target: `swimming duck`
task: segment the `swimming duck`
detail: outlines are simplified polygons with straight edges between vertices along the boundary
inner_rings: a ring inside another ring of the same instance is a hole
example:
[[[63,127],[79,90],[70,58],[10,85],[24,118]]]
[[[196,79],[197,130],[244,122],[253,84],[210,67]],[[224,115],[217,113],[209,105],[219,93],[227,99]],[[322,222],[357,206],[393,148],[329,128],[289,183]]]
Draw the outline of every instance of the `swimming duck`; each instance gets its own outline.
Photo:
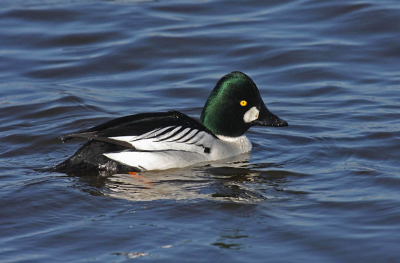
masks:
[[[54,171],[65,172],[91,170],[111,170],[117,172],[124,171],[163,170],[173,168],[181,168],[200,163],[224,159],[251,151],[253,146],[244,134],[250,127],[255,125],[279,127],[288,126],[288,123],[270,112],[264,104],[257,86],[250,77],[241,72],[236,71],[222,77],[217,83],[207,100],[201,114],[201,122],[177,111],[138,114],[118,118],[86,130],[60,137],[64,141],[77,137],[88,138],[88,142],[81,147],[74,155],[64,162],[54,167]]]

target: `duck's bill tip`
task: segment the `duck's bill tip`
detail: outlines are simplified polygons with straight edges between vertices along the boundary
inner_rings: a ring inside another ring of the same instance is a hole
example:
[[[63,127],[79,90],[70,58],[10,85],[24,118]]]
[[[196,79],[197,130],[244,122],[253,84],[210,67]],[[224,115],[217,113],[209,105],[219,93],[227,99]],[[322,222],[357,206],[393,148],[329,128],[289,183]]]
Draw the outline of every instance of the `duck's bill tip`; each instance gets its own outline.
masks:
[[[254,125],[268,126],[273,127],[285,127],[290,125],[284,120],[279,118],[274,118],[272,119],[262,120],[258,120],[254,121]]]
[[[279,118],[279,120],[271,126],[278,127],[285,127],[290,125],[284,120]]]
[[[253,123],[253,125],[257,125],[275,127],[284,127],[289,126],[287,122],[269,111],[265,104],[261,104],[261,106],[259,108],[260,112],[258,117]]]

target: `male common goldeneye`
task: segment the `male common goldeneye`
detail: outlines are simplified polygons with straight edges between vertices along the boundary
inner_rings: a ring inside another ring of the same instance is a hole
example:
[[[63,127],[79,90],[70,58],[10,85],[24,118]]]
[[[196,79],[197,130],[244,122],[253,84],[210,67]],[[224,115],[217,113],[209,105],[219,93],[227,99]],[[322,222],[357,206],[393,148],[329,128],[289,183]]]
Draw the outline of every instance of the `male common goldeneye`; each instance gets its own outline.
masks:
[[[60,137],[63,141],[76,137],[81,137],[90,139],[74,155],[64,162],[54,167],[54,171],[65,172],[71,172],[91,170],[110,170],[115,172],[149,170],[160,170],[186,167],[197,163],[213,161],[227,158],[251,151],[253,145],[244,134],[250,127],[256,125],[280,127],[289,125],[288,123],[271,113],[264,104],[256,84],[244,73],[236,71],[226,75],[220,79],[211,93],[201,113],[201,122],[177,111],[136,114],[115,119],[90,129]]]

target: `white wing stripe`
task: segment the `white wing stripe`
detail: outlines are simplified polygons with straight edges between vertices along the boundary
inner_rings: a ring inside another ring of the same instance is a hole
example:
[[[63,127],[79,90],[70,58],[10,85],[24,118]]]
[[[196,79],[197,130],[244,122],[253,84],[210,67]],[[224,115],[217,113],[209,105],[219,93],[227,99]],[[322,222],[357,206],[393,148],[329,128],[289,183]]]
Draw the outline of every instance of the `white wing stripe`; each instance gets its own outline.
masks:
[[[172,128],[176,126],[168,126],[170,127],[161,128],[163,129],[159,128],[156,129],[141,135],[135,136],[125,136],[111,137],[108,138],[121,141],[125,141],[131,143],[133,146],[133,142],[138,141],[145,139],[151,139],[164,131]]]
[[[171,129],[176,126],[169,126],[164,128],[163,128],[158,131],[159,132],[154,132],[154,133],[153,137],[157,137],[158,136],[169,129]],[[148,138],[151,136],[146,137]]]
[[[194,135],[195,137],[195,135],[198,131],[199,130],[195,129],[193,130],[188,134],[176,142],[186,142],[184,141],[191,139]]]
[[[158,128],[138,136],[128,136],[112,137],[112,139],[129,142],[137,151],[162,151],[166,150],[181,151],[204,154],[205,153],[210,153],[211,148],[214,143],[215,139],[212,135],[204,131],[188,127],[176,126],[168,126],[170,127]]]
[[[188,144],[193,144],[199,141],[205,134],[206,133],[202,131],[200,132],[193,137],[193,138],[186,142]]]
[[[157,139],[162,140],[169,137],[174,135],[174,134],[183,127],[179,126],[177,127],[171,131],[167,133],[166,134],[161,136],[162,137],[157,137]]]
[[[152,134],[153,133],[155,133],[161,129],[162,128],[156,128],[158,129],[152,130],[144,134],[137,136],[133,139],[130,141],[140,140],[144,138],[146,138]]]
[[[177,141],[179,139],[185,136],[186,134],[190,129],[191,128],[187,128],[185,129],[179,133],[174,136],[170,138],[165,140],[167,142]]]
[[[175,126],[167,126],[169,127],[162,128],[158,128],[154,130],[152,130],[146,133],[139,136],[136,136],[131,142],[144,139],[149,139],[153,137],[157,137],[157,134],[160,134],[169,129],[173,128]]]

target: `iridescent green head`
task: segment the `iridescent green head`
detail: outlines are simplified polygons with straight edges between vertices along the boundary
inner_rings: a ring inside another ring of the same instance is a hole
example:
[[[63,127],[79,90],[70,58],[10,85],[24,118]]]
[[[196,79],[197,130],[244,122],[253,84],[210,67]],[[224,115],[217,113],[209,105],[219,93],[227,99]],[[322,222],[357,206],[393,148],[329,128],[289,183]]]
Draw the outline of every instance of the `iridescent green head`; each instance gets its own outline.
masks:
[[[243,135],[251,126],[258,125],[279,127],[284,126],[288,126],[287,122],[281,119],[270,112],[265,105],[261,97],[257,87],[250,77],[243,73],[236,71],[224,76],[220,79],[211,93],[203,109],[201,116],[202,123],[211,131],[216,135],[221,135],[231,137],[235,137]]]

